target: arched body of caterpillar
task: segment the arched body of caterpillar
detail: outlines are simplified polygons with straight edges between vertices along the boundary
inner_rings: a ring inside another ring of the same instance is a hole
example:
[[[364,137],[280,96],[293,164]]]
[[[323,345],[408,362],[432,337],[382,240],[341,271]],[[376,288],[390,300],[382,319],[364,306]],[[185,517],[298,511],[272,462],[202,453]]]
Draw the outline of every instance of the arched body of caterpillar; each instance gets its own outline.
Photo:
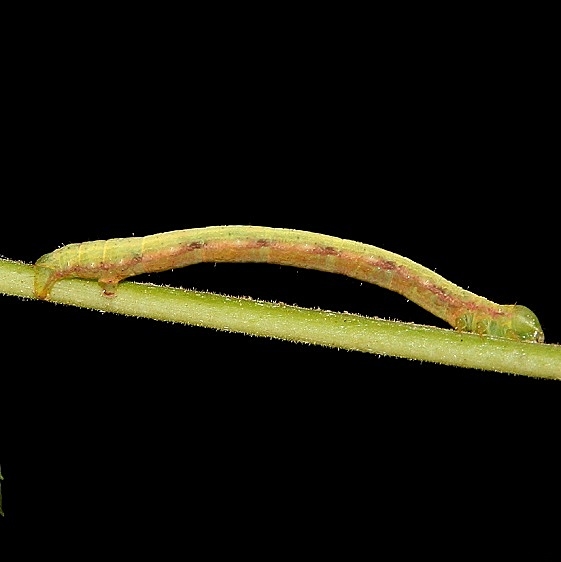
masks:
[[[532,311],[522,305],[499,305],[459,287],[429,269],[401,256],[374,246],[321,234],[289,229],[249,226],[217,226],[174,231],[142,237],[122,238],[68,245],[43,256],[35,263],[35,293],[40,300],[47,298],[54,284],[64,278],[97,279],[107,296],[111,296],[120,280],[144,273],[157,272],[203,262],[261,262],[305,268],[337,273],[395,291],[442,319],[459,331],[526,341],[543,342],[544,338],[540,323]]]

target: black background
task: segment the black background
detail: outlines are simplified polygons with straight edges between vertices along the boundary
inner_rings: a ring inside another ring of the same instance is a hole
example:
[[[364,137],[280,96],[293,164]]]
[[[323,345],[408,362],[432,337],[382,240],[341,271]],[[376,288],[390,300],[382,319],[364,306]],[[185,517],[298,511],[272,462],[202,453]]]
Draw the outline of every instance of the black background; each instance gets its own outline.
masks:
[[[540,317],[548,343],[560,343],[557,259],[559,218],[551,192],[559,186],[557,158],[549,138],[554,100],[546,63],[542,67],[523,49],[505,52],[499,43],[484,53],[472,51],[472,40],[448,53],[441,43],[423,38],[423,48],[359,36],[338,41],[335,33],[312,39],[297,31],[267,41],[267,32],[249,39],[241,34],[230,42],[194,41],[181,34],[155,39],[143,32],[122,42],[92,35],[90,41],[50,37],[46,49],[21,45],[10,76],[0,255],[30,263],[61,244],[221,224],[247,224],[303,229],[369,243],[414,259],[460,285],[497,302],[526,304]],[[223,532],[236,522],[252,526],[276,509],[315,513],[339,503],[352,510],[392,486],[420,506],[430,501],[431,489],[448,486],[465,499],[481,480],[496,482],[500,501],[511,496],[499,473],[523,481],[548,472],[553,427],[558,425],[559,383],[320,348],[123,317],[4,296],[2,300],[3,339],[1,456],[5,518],[0,525],[14,529],[51,522],[73,526],[89,538],[87,519],[98,520],[110,534],[124,519],[147,532],[156,525],[173,535],[188,525],[191,533]],[[267,265],[203,264],[144,278],[152,282],[427,324],[445,325],[399,295],[334,275]]]

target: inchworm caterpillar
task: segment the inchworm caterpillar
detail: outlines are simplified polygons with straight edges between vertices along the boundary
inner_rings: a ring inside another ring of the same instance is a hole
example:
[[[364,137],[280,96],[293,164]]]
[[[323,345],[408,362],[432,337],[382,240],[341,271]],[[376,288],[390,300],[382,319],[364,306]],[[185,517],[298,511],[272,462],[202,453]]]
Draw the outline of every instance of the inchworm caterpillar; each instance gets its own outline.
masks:
[[[174,231],[142,237],[122,238],[68,245],[43,256],[35,263],[35,292],[38,298],[46,299],[56,281],[66,278],[97,279],[107,296],[113,295],[117,284],[127,277],[181,267],[202,262],[263,262],[333,272],[393,290],[421,306],[460,331],[543,343],[544,337],[539,321],[532,311],[522,305],[499,305],[459,287],[429,269],[396,254],[370,245],[311,232],[278,228],[247,226],[217,226]]]

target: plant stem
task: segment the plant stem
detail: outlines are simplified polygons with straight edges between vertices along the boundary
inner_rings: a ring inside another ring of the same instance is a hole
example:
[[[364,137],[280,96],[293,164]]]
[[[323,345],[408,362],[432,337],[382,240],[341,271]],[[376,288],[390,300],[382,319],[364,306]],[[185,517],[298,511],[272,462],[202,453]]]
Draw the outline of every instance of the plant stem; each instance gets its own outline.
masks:
[[[451,330],[364,317],[346,313],[336,313],[186,290],[129,282],[120,283],[114,298],[105,297],[96,281],[72,279],[59,281],[52,290],[50,301],[126,315],[207,327],[216,329],[345,349],[464,367],[561,380],[561,345],[523,343],[504,339],[459,333]],[[33,269],[30,265],[0,259],[0,293],[27,298],[35,298],[33,291]]]

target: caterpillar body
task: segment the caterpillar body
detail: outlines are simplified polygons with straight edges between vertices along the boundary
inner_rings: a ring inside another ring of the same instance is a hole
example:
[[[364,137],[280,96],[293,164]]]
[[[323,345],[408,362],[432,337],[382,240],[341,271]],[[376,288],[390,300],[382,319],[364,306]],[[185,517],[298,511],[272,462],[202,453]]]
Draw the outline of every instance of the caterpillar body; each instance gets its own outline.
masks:
[[[216,226],[175,231],[141,237],[121,238],[67,245],[41,257],[35,264],[35,295],[41,299],[47,299],[55,282],[67,278],[97,279],[107,296],[113,295],[117,284],[123,279],[144,273],[157,272],[203,262],[263,262],[337,273],[395,291],[442,319],[459,331],[534,342],[544,342],[544,336],[539,321],[532,311],[522,305],[499,305],[457,286],[431,270],[397,254],[370,245],[326,235],[297,230],[252,226]]]

